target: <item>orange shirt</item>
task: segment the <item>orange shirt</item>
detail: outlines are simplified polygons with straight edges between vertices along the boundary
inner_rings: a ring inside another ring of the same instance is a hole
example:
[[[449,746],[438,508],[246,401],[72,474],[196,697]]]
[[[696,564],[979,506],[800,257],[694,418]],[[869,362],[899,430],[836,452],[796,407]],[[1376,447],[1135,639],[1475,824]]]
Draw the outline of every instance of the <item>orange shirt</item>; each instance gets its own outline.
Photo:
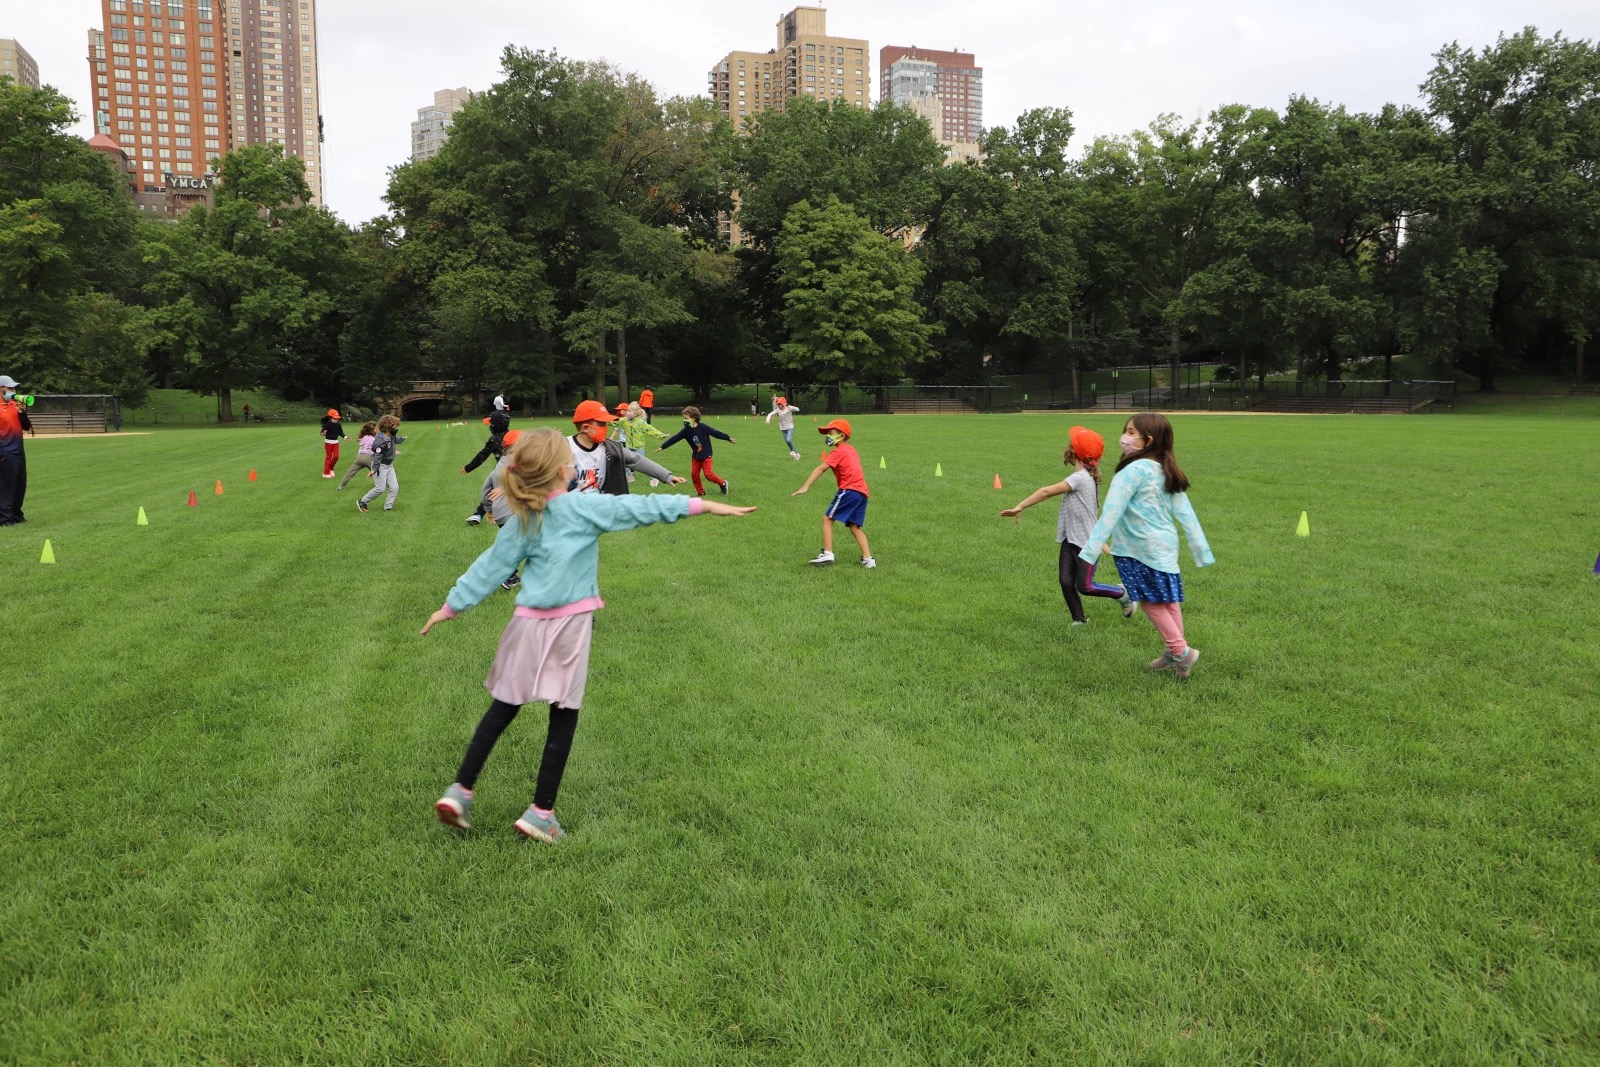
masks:
[[[652,390],[647,389],[641,392],[639,399],[641,407],[649,408],[653,406],[654,395]]]
[[[14,401],[0,401],[0,454],[9,455],[20,455],[23,450],[24,411],[21,405]]]
[[[852,446],[846,443],[838,446],[824,456],[822,462],[834,471],[840,490],[853,490],[865,496],[870,496],[859,454]]]

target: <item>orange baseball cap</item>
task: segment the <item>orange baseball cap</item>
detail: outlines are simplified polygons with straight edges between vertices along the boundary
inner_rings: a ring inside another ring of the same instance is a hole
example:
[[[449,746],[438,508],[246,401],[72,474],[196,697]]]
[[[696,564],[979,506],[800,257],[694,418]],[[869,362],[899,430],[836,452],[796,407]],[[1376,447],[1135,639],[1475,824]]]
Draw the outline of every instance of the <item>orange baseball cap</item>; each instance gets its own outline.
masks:
[[[1104,455],[1105,447],[1103,437],[1098,433],[1079,426],[1074,426],[1069,431],[1069,444],[1074,455],[1083,460],[1092,462],[1097,461]]]
[[[588,421],[596,421],[606,423],[616,421],[616,417],[609,412],[601,402],[594,400],[586,400],[578,405],[571,420],[577,425]]]
[[[831,430],[837,430],[843,433],[847,439],[852,435],[850,423],[846,420],[842,419],[835,419],[826,424],[817,428],[818,432],[824,434]]]
[[[510,430],[505,433],[502,439],[504,447],[509,447],[515,445],[520,438],[521,434],[521,430]]]
[[[335,409],[329,409],[327,412],[327,417],[334,419],[343,419],[339,411]]]
[[[787,399],[783,396],[779,396],[775,398],[775,402],[779,404],[787,404]]]

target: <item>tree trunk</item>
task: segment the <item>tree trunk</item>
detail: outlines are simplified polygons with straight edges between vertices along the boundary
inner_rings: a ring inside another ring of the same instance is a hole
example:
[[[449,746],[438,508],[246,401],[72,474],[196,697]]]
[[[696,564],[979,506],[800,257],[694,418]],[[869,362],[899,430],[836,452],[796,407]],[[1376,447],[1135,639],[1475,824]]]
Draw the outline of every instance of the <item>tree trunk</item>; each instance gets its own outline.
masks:
[[[1180,330],[1175,326],[1171,326],[1169,331],[1170,365],[1171,370],[1170,385],[1173,406],[1176,407],[1179,395],[1180,383]]]
[[[619,388],[619,403],[627,403],[630,399],[627,369],[626,327],[619,327],[616,332],[616,363]]]
[[[842,404],[840,384],[834,382],[826,385],[827,404],[826,413],[833,414],[841,413]]]
[[[604,404],[605,398],[606,358],[605,336],[602,332],[595,340],[593,355],[594,365],[594,398]]]
[[[548,330],[539,330],[539,337],[543,356],[541,370],[543,398],[542,404],[544,416],[554,416],[558,413],[557,402],[556,362],[553,342]]]
[[[235,421],[232,408],[231,388],[223,387],[218,390],[219,410],[219,422],[231,423]]]
[[[1575,349],[1574,381],[1582,381],[1584,377],[1584,359],[1585,341],[1581,339],[1576,342]]]
[[[1081,386],[1080,367],[1080,356],[1074,351],[1069,357],[1069,363],[1071,374],[1071,393],[1074,404],[1081,403],[1080,390]]]

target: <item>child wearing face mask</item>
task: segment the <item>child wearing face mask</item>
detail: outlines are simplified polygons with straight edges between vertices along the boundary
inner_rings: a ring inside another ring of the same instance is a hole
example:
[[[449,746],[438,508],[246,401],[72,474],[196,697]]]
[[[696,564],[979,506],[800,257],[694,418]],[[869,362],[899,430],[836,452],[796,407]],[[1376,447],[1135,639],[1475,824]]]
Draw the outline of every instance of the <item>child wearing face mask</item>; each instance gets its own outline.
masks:
[[[730,489],[728,481],[718,476],[713,469],[713,455],[711,439],[716,438],[736,443],[733,437],[702,422],[700,408],[689,406],[682,409],[684,428],[668,438],[657,448],[658,453],[681,440],[689,441],[692,453],[691,478],[698,495],[704,496],[702,474],[716,485],[725,497]]]
[[[851,436],[851,426],[847,420],[836,419],[818,429],[830,450],[793,496],[803,495],[825,471],[832,470],[836,478],[838,490],[822,518],[822,551],[808,563],[814,566],[829,566],[835,562],[833,547],[833,522],[843,522],[853,536],[862,553],[861,565],[866,569],[875,569],[876,563],[871,553],[864,528],[869,492],[858,451],[848,443]]]
[[[632,471],[640,471],[652,480],[652,486],[659,481],[673,485],[682,484],[684,480],[623,444],[623,434],[611,434],[611,424],[619,421],[599,401],[587,400],[579,404],[573,415],[575,433],[568,438],[574,474],[571,490],[581,493],[628,494]]]
[[[1190,483],[1175,461],[1173,428],[1167,418],[1157,413],[1140,413],[1127,420],[1119,444],[1123,452],[1101,513],[1079,557],[1092,566],[1103,549],[1111,551],[1124,585],[1163,638],[1166,651],[1149,664],[1151,671],[1172,671],[1178,679],[1188,679],[1200,654],[1186,643],[1181,605],[1185,596],[1179,568],[1179,528],[1181,524],[1198,567],[1216,562],[1186,493]]]
[[[565,835],[553,809],[574,736],[586,684],[595,612],[604,607],[597,583],[598,541],[602,535],[702,514],[743,516],[755,511],[676,495],[632,496],[567,491],[574,475],[569,441],[553,428],[523,433],[496,471],[502,498],[511,515],[494,542],[455,583],[442,606],[428,620],[421,634],[485,601],[506,574],[527,563],[514,615],[501,637],[495,661],[485,682],[493,700],[472,737],[455,780],[434,806],[440,821],[463,830],[469,828],[476,779],[500,736],[526,703],[549,704],[549,726],[532,802],[515,824],[518,833],[553,845]]]
[[[1002,510],[1001,516],[1016,519],[1026,509],[1054,496],[1063,496],[1058,519],[1057,540],[1060,545],[1058,567],[1059,584],[1074,626],[1086,625],[1088,619],[1084,612],[1082,596],[1116,599],[1121,605],[1124,618],[1131,617],[1137,606],[1123,587],[1100,584],[1094,580],[1094,565],[1084,564],[1078,555],[1088,543],[1097,515],[1097,501],[1100,478],[1098,464],[1105,450],[1102,435],[1076,425],[1069,432],[1069,444],[1062,461],[1073,469],[1067,479],[1038,489],[1013,508]]]
[[[774,408],[766,415],[765,422],[770,423],[774,416],[778,416],[780,429],[784,442],[791,459],[797,461],[801,458],[793,443],[794,425],[794,415],[799,413],[799,409],[788,403],[786,397],[778,396],[774,398]]]

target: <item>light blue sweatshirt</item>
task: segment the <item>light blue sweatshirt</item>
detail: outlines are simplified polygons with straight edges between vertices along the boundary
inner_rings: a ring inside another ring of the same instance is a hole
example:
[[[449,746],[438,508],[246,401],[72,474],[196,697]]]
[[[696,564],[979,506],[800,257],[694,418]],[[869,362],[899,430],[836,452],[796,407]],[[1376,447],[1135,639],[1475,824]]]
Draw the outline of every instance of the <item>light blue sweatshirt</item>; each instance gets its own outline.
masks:
[[[455,583],[445,601],[452,611],[461,613],[484,601],[517,566],[527,561],[517,598],[518,607],[556,609],[598,596],[598,540],[602,534],[623,531],[662,522],[675,522],[691,514],[691,498],[675,495],[627,496],[565,492],[549,499],[540,522],[530,520],[525,532],[521,521],[513,519],[501,527],[495,541]]]
[[[1186,493],[1166,493],[1162,465],[1151,459],[1139,459],[1114,475],[1098,521],[1079,557],[1093,565],[1107,541],[1112,542],[1114,555],[1132,557],[1156,571],[1179,574],[1179,524],[1183,527],[1194,560],[1200,568],[1216,562]]]

